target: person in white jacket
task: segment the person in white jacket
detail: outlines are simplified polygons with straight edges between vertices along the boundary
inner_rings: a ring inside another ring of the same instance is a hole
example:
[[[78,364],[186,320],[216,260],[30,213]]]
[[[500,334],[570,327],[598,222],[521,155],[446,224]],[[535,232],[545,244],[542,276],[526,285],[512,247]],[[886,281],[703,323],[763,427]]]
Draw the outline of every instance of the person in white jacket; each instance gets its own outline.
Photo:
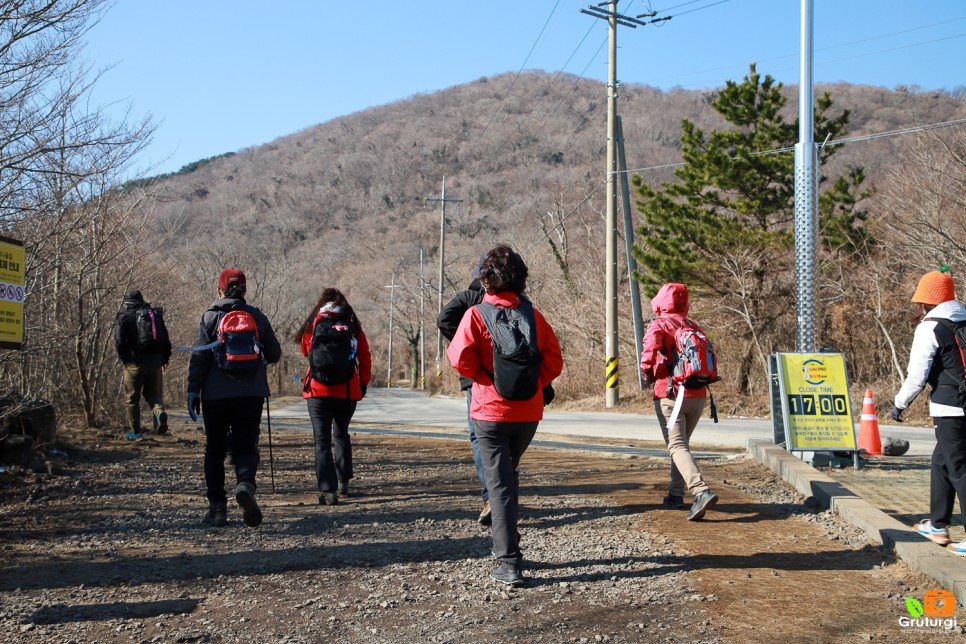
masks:
[[[930,389],[930,410],[937,442],[931,461],[930,516],[913,526],[920,534],[960,556],[966,556],[966,542],[951,543],[948,531],[957,494],[966,519],[966,401],[966,364],[957,339],[958,334],[966,341],[966,309],[956,298],[954,281],[945,268],[928,273],[922,277],[911,300],[920,306],[917,316],[921,320],[915,331],[905,380],[896,396],[892,413],[893,421],[902,422],[901,414],[929,383]]]

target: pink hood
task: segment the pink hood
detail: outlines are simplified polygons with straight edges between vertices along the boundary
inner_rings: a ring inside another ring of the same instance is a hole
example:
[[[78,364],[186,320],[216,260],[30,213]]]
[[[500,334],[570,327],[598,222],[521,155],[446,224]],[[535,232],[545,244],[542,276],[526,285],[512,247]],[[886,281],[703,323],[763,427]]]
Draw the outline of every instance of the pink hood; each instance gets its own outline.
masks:
[[[689,295],[687,287],[683,284],[675,283],[669,283],[663,285],[657,294],[651,301],[651,305],[654,312],[658,315],[669,313],[674,313],[686,317],[689,309]]]

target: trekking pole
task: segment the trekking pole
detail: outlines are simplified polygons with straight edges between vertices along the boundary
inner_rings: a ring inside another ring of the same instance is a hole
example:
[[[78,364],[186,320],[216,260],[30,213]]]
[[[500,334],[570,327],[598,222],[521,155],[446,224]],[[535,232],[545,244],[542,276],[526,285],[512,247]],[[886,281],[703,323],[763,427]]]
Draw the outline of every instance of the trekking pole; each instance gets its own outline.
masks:
[[[272,493],[276,494],[274,472],[273,450],[272,441],[271,425],[270,408],[270,397],[266,397],[267,426],[268,428],[268,439],[270,462],[270,475],[272,487]]]

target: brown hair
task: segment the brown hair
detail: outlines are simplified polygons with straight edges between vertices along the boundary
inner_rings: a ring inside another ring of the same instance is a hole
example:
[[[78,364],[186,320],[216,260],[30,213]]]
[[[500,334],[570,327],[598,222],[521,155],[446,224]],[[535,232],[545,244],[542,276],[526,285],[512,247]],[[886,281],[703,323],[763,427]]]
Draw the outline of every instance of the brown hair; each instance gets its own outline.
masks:
[[[528,274],[528,268],[520,255],[512,250],[509,245],[502,244],[495,247],[486,253],[479,271],[479,278],[488,293],[507,291],[520,295],[525,291]]]
[[[362,332],[361,324],[351,306],[341,291],[333,287],[325,287],[303,324],[301,325],[293,338],[296,344],[300,344],[303,336],[313,330],[315,318],[323,306],[330,302],[341,308],[338,318],[349,322],[355,335]]]

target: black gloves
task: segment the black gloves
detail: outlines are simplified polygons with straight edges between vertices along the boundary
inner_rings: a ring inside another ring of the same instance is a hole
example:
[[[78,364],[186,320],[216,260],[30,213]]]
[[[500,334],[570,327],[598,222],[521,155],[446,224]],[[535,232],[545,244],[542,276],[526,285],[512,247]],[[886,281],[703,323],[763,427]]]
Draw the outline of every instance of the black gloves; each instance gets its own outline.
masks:
[[[894,406],[891,411],[891,416],[894,421],[899,422],[903,422],[901,416],[901,415],[904,410]]]
[[[198,421],[198,416],[201,412],[201,406],[200,395],[199,393],[189,392],[187,395],[187,404],[189,415],[192,421]]]
[[[542,391],[543,395],[544,406],[548,405],[554,400],[555,396],[555,391],[551,384],[549,384],[544,387]]]
[[[365,398],[367,391],[367,385],[360,385],[361,397]]]

